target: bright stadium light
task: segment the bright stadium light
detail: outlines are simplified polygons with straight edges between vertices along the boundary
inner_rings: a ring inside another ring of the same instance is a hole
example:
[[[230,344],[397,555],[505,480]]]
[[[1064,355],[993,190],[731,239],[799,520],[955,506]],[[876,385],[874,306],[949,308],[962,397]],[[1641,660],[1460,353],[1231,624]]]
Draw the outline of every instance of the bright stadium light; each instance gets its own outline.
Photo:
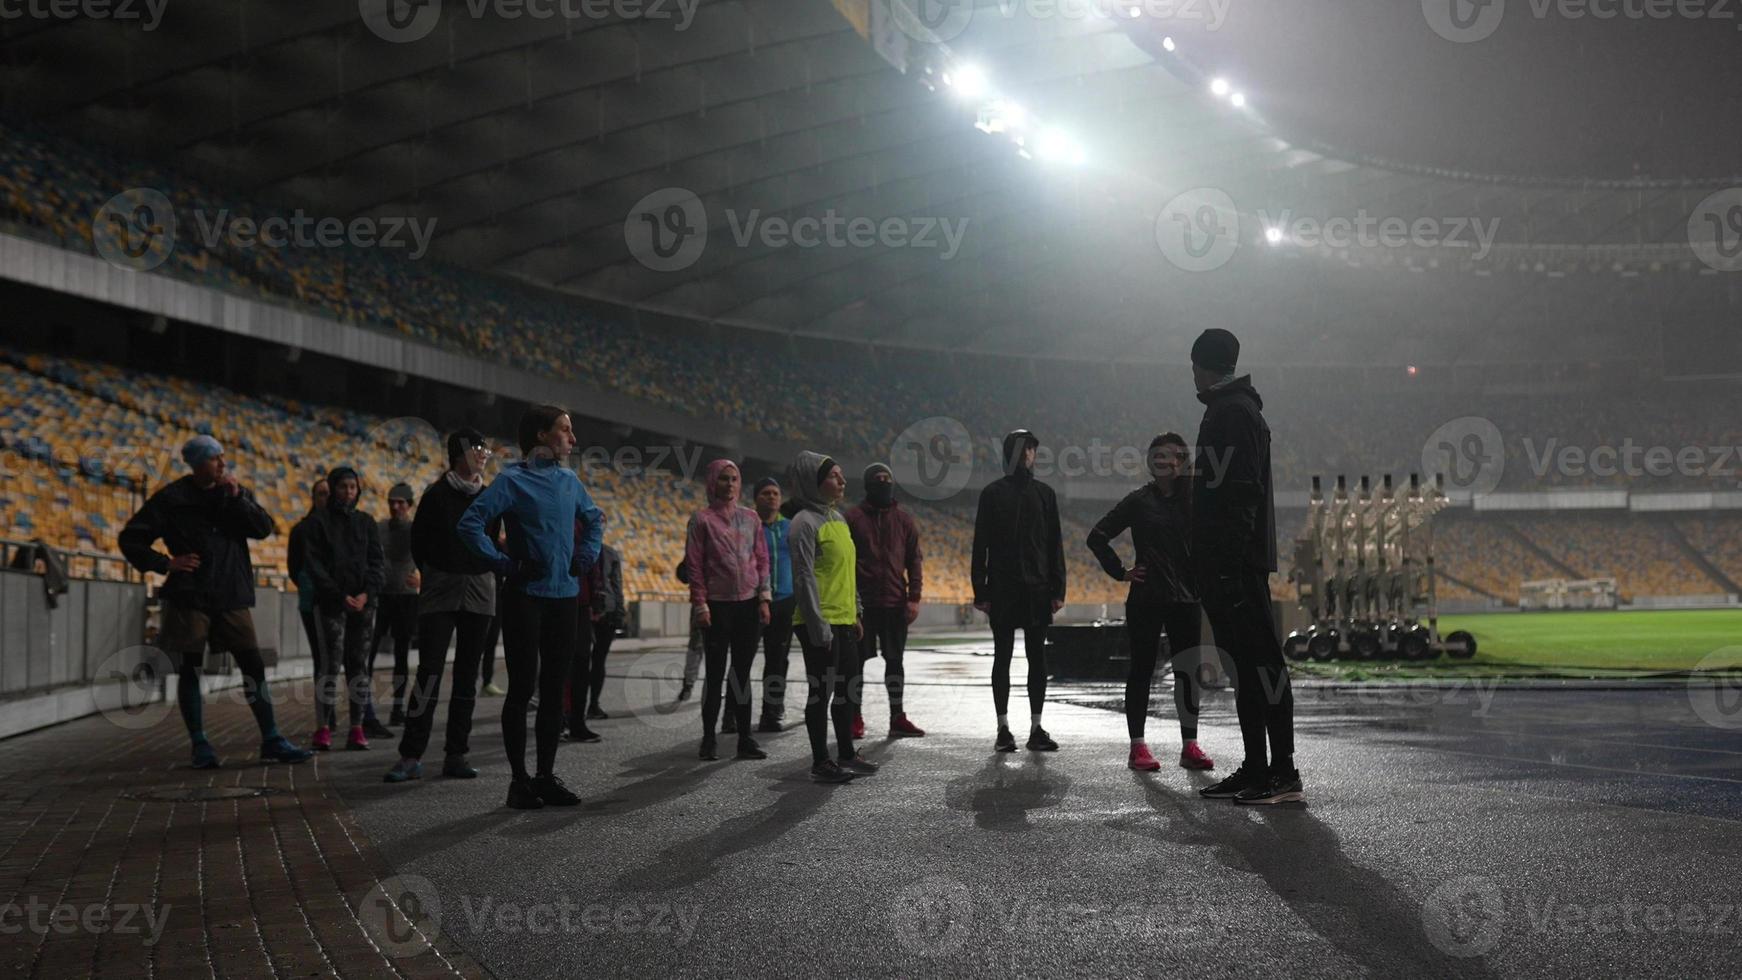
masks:
[[[1231,104],[1236,108],[1243,108],[1246,104],[1246,99],[1243,93],[1235,92],[1230,97]]]
[[[1212,80],[1210,87],[1213,94],[1219,97],[1227,96],[1231,89],[1230,83],[1226,79],[1218,77]]]
[[[973,64],[965,64],[957,68],[953,74],[945,75],[945,80],[962,98],[971,100],[979,98],[985,94],[989,87],[989,80],[983,69]]]
[[[1067,133],[1055,128],[1049,128],[1040,132],[1035,141],[1035,153],[1040,159],[1052,162],[1067,162],[1078,166],[1086,161],[1086,154],[1082,147]]]
[[[1281,229],[1277,227],[1268,227],[1265,232],[1265,238],[1268,243],[1272,245],[1278,245],[1282,243],[1284,237]]]
[[[1176,51],[1176,44],[1174,40],[1171,36],[1164,36],[1162,43],[1164,50],[1170,53]]]

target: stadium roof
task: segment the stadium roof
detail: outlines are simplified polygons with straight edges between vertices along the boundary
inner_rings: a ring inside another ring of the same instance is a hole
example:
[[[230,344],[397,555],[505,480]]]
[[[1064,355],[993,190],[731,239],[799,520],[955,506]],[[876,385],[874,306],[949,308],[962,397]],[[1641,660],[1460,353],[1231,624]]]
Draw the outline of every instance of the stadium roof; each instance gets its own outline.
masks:
[[[1262,336],[1275,360],[1327,358],[1441,362],[1558,350],[1565,316],[1661,319],[1675,300],[1624,281],[1641,270],[1703,272],[1688,242],[1689,219],[1715,187],[1673,180],[1553,181],[1490,177],[1366,159],[1278,139],[1259,106],[1208,90],[1213,71],[1142,18],[1026,16],[1032,5],[981,6],[961,32],[924,33],[883,1],[710,0],[571,0],[565,17],[558,0],[459,0],[395,6],[404,23],[375,16],[383,1],[175,0],[152,31],[121,18],[28,22],[0,38],[0,62],[11,111],[222,178],[252,201],[305,204],[321,214],[435,217],[435,256],[601,300],[718,323],[909,346],[1113,359],[1179,359],[1199,327],[1212,322]],[[631,246],[640,202],[668,187],[695,194],[708,224],[707,248],[674,269]],[[1428,240],[1302,242],[1296,232],[1362,217],[1438,220]],[[835,248],[783,245],[781,221],[835,216]],[[1179,253],[1187,227],[1209,221],[1236,235],[1230,255]],[[1493,344],[1470,344],[1468,323],[1497,325]],[[1546,278],[1571,273],[1603,281],[1575,288]],[[962,99],[964,71],[987,91]]]

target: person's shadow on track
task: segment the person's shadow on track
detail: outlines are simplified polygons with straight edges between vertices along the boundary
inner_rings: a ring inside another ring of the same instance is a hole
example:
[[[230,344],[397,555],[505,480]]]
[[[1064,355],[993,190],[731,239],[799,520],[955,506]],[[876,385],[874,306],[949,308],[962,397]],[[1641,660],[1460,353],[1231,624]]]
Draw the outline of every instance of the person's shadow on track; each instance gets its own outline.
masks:
[[[1241,806],[1227,800],[1204,800],[1193,791],[1184,794],[1134,774],[1150,808],[1167,821],[1164,827],[1126,817],[1107,822],[1109,827],[1174,845],[1208,846],[1229,869],[1255,874],[1316,933],[1377,976],[1430,977],[1496,977],[1485,959],[1452,957],[1431,942],[1424,927],[1423,906],[1378,873],[1358,865],[1347,856],[1336,834],[1303,805]]]
[[[1065,798],[1070,786],[1069,777],[1048,774],[1046,756],[1030,752],[1025,763],[1020,754],[994,753],[978,773],[953,780],[945,787],[945,804],[955,810],[973,813],[976,826],[981,829],[1020,833],[1032,828],[1028,812],[1057,806]]]

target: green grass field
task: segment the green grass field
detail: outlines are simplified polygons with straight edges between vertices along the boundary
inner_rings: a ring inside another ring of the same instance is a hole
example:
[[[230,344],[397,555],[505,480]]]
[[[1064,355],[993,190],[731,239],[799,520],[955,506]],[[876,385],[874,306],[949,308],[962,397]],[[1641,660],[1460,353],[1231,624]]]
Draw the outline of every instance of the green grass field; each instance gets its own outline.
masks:
[[[1478,663],[1664,671],[1742,667],[1742,610],[1583,611],[1451,616],[1440,619],[1442,633],[1466,629],[1478,638]]]

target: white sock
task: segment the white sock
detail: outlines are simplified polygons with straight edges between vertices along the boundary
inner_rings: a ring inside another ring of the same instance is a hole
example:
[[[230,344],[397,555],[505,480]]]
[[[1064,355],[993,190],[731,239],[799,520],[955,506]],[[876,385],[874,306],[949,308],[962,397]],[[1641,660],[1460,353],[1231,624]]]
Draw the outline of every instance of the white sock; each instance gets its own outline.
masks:
[[[1031,725],[1033,729],[1041,729],[1041,713],[1033,713],[1031,716]]]
[[[1007,714],[998,714],[997,719],[998,729],[1003,730],[1008,728],[1008,718]]]

